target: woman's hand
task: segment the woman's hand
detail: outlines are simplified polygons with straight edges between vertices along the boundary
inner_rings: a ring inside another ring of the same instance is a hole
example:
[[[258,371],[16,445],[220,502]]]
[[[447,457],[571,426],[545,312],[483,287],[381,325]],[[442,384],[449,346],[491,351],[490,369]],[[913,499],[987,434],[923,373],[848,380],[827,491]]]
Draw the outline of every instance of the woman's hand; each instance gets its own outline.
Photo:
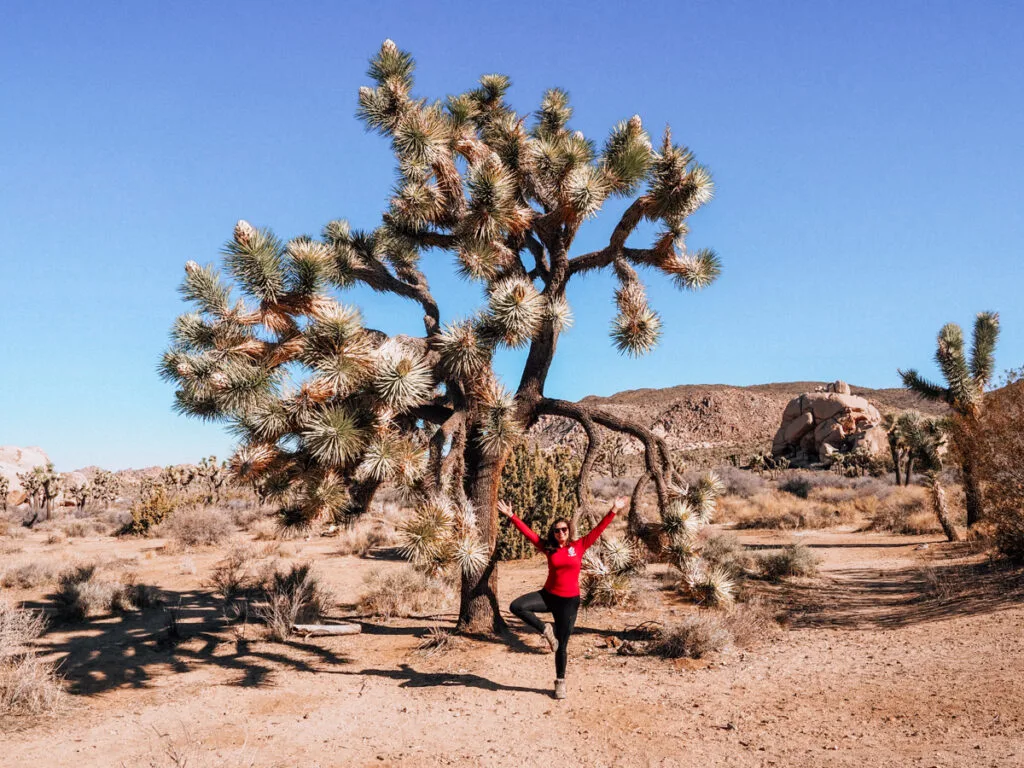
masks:
[[[500,514],[506,517],[511,519],[513,516],[513,510],[510,504],[502,500],[498,502],[497,507]]]
[[[621,496],[616,498],[613,502],[612,507],[612,511],[617,513],[621,512],[627,508],[629,501],[629,497]]]

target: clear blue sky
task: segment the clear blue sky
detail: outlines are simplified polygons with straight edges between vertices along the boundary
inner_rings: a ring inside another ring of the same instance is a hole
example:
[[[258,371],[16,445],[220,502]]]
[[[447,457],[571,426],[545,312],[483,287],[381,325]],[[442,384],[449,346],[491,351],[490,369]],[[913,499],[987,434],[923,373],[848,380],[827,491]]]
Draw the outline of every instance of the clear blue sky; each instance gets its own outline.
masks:
[[[5,3],[0,21],[0,444],[42,445],[62,471],[93,463],[110,468],[193,461],[206,454],[228,455],[231,442],[222,429],[172,414],[172,389],[154,373],[172,321],[184,308],[176,293],[185,260],[214,261],[238,217],[271,227],[283,237],[316,232],[333,217],[372,229],[388,197],[393,163],[385,140],[366,133],[353,115],[368,58],[388,36],[418,58],[417,92],[434,98],[471,88],[480,74],[500,71],[512,77],[511,101],[522,113],[533,109],[547,86],[567,88],[577,109],[573,126],[600,140],[616,121],[638,112],[655,134],[667,123],[715,174],[717,199],[691,219],[690,247],[714,246],[725,261],[721,281],[702,294],[677,294],[666,281],[650,279],[652,303],[662,312],[666,334],[660,350],[637,362],[618,357],[608,342],[612,283],[592,276],[570,293],[578,324],[561,342],[547,392],[571,399],[644,386],[842,378],[866,386],[896,386],[898,365],[931,371],[935,332],[948,320],[968,324],[979,309],[1000,310],[1004,327],[996,361],[999,370],[1024,363],[1021,248],[1024,243],[1024,5],[1011,2],[893,2],[438,3],[96,2]],[[369,322],[393,331],[420,329],[416,307],[356,292]],[[429,271],[446,318],[466,314],[478,294],[439,263]],[[580,252],[605,243],[618,211],[614,208],[580,233]],[[514,385],[519,355],[502,355],[501,370]]]

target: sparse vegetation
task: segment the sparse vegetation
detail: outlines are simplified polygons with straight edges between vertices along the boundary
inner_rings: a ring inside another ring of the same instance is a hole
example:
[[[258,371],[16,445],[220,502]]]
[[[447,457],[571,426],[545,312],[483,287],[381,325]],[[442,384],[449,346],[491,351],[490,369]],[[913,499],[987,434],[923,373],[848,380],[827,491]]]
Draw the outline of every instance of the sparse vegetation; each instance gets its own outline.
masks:
[[[13,588],[30,589],[54,583],[58,572],[50,563],[42,561],[33,561],[14,566],[7,566],[0,575],[0,585],[6,588]]]
[[[97,565],[79,565],[60,574],[54,600],[58,618],[65,621],[77,622],[100,615],[146,609],[158,605],[160,601],[159,592],[150,586],[136,583],[131,579],[121,581],[99,577]]]
[[[14,606],[0,599],[0,718],[11,718],[27,716],[38,717],[54,713],[62,702],[64,693],[62,685],[53,665],[39,660],[28,645],[44,631],[45,623],[41,614]]]
[[[275,572],[264,589],[264,601],[256,606],[254,613],[266,623],[273,639],[282,643],[290,636],[296,623],[316,623],[326,615],[335,602],[333,595],[310,563],[293,565],[290,570]]]
[[[402,618],[436,612],[448,605],[453,596],[450,586],[438,579],[429,577],[410,567],[395,571],[373,570],[366,578],[364,591],[358,602],[359,610],[368,615],[389,619],[398,617]]]
[[[119,535],[149,535],[155,527],[164,522],[174,511],[176,507],[162,484],[151,484],[143,489],[140,498],[133,503],[130,510],[131,518],[119,531]]]
[[[222,509],[204,506],[188,506],[176,510],[159,528],[160,535],[166,536],[182,547],[212,546],[222,543],[234,532],[228,514]]]
[[[764,577],[772,581],[776,581],[788,577],[807,577],[816,575],[818,568],[819,560],[812,550],[802,543],[795,543],[785,547],[779,551],[759,555],[757,559],[758,566]]]

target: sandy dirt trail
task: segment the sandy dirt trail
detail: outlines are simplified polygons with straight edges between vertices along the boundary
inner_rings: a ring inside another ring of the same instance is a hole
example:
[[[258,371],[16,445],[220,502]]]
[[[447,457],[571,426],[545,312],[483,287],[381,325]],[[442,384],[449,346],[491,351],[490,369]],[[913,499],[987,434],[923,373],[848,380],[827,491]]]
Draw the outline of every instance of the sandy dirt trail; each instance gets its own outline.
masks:
[[[54,658],[62,658],[72,694],[67,714],[51,722],[0,735],[0,766],[174,766],[168,752],[177,751],[192,766],[430,766],[457,765],[509,766],[1017,766],[1024,765],[1024,604],[1019,581],[982,583],[949,596],[928,576],[957,563],[937,538],[834,532],[800,536],[824,558],[821,578],[772,589],[790,608],[788,627],[755,647],[709,660],[672,661],[616,656],[604,647],[603,636],[652,617],[652,612],[590,611],[582,613],[570,650],[570,699],[561,703],[550,698],[554,662],[524,630],[514,644],[466,640],[444,655],[425,656],[415,648],[434,620],[363,621],[363,635],[275,644],[263,641],[255,626],[239,632],[224,628],[201,578],[219,554],[194,553],[195,575],[179,573],[179,557],[146,555],[157,543],[133,543],[141,580],[157,584],[181,603],[186,641],[163,644],[163,618],[124,617],[44,636],[41,646]],[[332,557],[323,568],[342,599],[355,599],[366,571],[398,563]],[[504,567],[501,587],[504,602],[542,583],[544,562],[537,559]],[[758,533],[742,537],[755,547],[792,540],[788,535]],[[652,611],[664,622],[691,608],[666,601]],[[299,558],[330,552],[329,542],[302,544]],[[81,543],[79,554],[112,546],[99,541]],[[438,623],[449,627],[454,616],[444,614]]]

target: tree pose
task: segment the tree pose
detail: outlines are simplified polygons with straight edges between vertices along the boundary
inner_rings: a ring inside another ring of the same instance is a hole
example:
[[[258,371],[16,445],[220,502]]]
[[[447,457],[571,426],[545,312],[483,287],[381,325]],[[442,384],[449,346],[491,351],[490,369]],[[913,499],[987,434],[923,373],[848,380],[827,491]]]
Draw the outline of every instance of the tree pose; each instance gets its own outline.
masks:
[[[599,538],[618,512],[626,508],[628,497],[619,497],[605,516],[589,533],[578,539],[571,538],[571,521],[560,517],[553,522],[547,537],[543,540],[524,522],[517,517],[508,503],[499,501],[498,508],[533,545],[547,558],[548,574],[543,589],[521,596],[512,602],[510,609],[519,618],[542,634],[555,654],[556,676],[554,694],[556,699],[564,699],[566,695],[565,677],[567,661],[567,645],[574,627],[580,601],[579,579],[584,554]],[[552,612],[555,625],[541,621],[535,614],[540,611]]]

